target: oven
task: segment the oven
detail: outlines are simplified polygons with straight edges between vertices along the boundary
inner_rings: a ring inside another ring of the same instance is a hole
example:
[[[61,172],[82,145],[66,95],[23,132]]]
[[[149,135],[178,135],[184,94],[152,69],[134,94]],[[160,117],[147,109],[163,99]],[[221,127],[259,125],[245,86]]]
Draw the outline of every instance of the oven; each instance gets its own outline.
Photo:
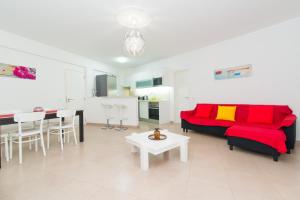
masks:
[[[159,102],[149,102],[149,119],[158,120],[159,120]]]

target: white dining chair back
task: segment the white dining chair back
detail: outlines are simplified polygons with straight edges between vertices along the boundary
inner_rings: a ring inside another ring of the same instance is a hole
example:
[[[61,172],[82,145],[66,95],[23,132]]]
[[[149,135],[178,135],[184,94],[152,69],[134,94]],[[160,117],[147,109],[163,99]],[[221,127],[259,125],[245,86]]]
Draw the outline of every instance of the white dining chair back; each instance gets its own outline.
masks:
[[[36,152],[38,147],[37,141],[40,140],[41,146],[43,151],[43,155],[46,156],[43,137],[43,123],[45,116],[45,112],[32,112],[30,113],[18,113],[14,115],[14,121],[18,123],[18,129],[17,134],[10,134],[10,156],[12,159],[12,152],[13,148],[12,147],[12,143],[18,143],[19,145],[19,162],[21,165],[22,161],[22,144],[25,143],[30,143],[31,145],[31,142],[35,141],[36,145]],[[34,128],[28,130],[23,128],[23,125],[30,122],[31,122],[35,124],[36,125],[32,127]],[[28,138],[27,140],[23,140],[23,138]]]
[[[61,127],[63,124],[63,119],[67,121],[71,124],[73,125],[71,126],[75,126],[76,110],[58,110],[57,112],[57,116],[60,120],[59,119],[60,125]]]
[[[61,118],[64,117],[68,118],[71,117],[75,118],[76,112],[76,110],[58,110],[57,113],[57,117]]]
[[[33,122],[41,121],[42,122],[44,120],[45,116],[45,112],[31,112],[29,113],[16,113],[14,116],[14,121],[18,123]]]

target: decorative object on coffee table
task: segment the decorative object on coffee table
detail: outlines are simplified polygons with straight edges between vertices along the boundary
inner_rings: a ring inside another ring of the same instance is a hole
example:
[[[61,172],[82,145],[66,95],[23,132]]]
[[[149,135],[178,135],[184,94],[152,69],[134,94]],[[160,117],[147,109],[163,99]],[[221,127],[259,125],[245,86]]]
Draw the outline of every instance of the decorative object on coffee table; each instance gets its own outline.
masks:
[[[148,139],[153,140],[164,140],[168,137],[165,135],[160,133],[160,129],[159,128],[155,128],[154,133],[155,134],[150,134],[148,137]]]

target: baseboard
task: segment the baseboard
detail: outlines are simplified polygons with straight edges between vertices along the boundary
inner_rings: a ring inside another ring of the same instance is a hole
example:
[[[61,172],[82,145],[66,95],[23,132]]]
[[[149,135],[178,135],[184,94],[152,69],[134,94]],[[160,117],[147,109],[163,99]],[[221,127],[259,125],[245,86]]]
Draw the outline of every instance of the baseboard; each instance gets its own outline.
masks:
[[[101,126],[101,127],[106,126],[106,123],[87,123],[86,125]],[[128,125],[123,125],[124,127],[133,128],[137,128],[140,126]],[[110,124],[110,125],[114,126],[118,126],[121,124]]]

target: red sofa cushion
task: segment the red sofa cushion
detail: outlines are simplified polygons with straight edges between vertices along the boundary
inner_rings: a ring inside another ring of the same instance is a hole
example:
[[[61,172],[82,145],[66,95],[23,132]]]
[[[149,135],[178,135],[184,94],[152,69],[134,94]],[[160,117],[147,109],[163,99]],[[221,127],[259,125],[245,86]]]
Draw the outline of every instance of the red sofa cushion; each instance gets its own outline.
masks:
[[[198,104],[196,107],[195,113],[195,117],[204,118],[209,118],[210,116],[210,112],[211,114],[212,108],[213,106],[210,104]]]
[[[225,134],[226,136],[231,137],[236,137],[243,138],[255,141],[270,146],[275,149],[280,153],[286,153],[287,150],[285,142],[286,140],[286,136],[284,132],[285,131],[279,130],[269,129],[256,127],[252,126],[247,126],[235,125],[229,128],[228,128]]]
[[[256,123],[271,124],[273,123],[274,107],[272,106],[261,106],[251,105],[250,107],[249,105],[248,122],[251,123]]]

